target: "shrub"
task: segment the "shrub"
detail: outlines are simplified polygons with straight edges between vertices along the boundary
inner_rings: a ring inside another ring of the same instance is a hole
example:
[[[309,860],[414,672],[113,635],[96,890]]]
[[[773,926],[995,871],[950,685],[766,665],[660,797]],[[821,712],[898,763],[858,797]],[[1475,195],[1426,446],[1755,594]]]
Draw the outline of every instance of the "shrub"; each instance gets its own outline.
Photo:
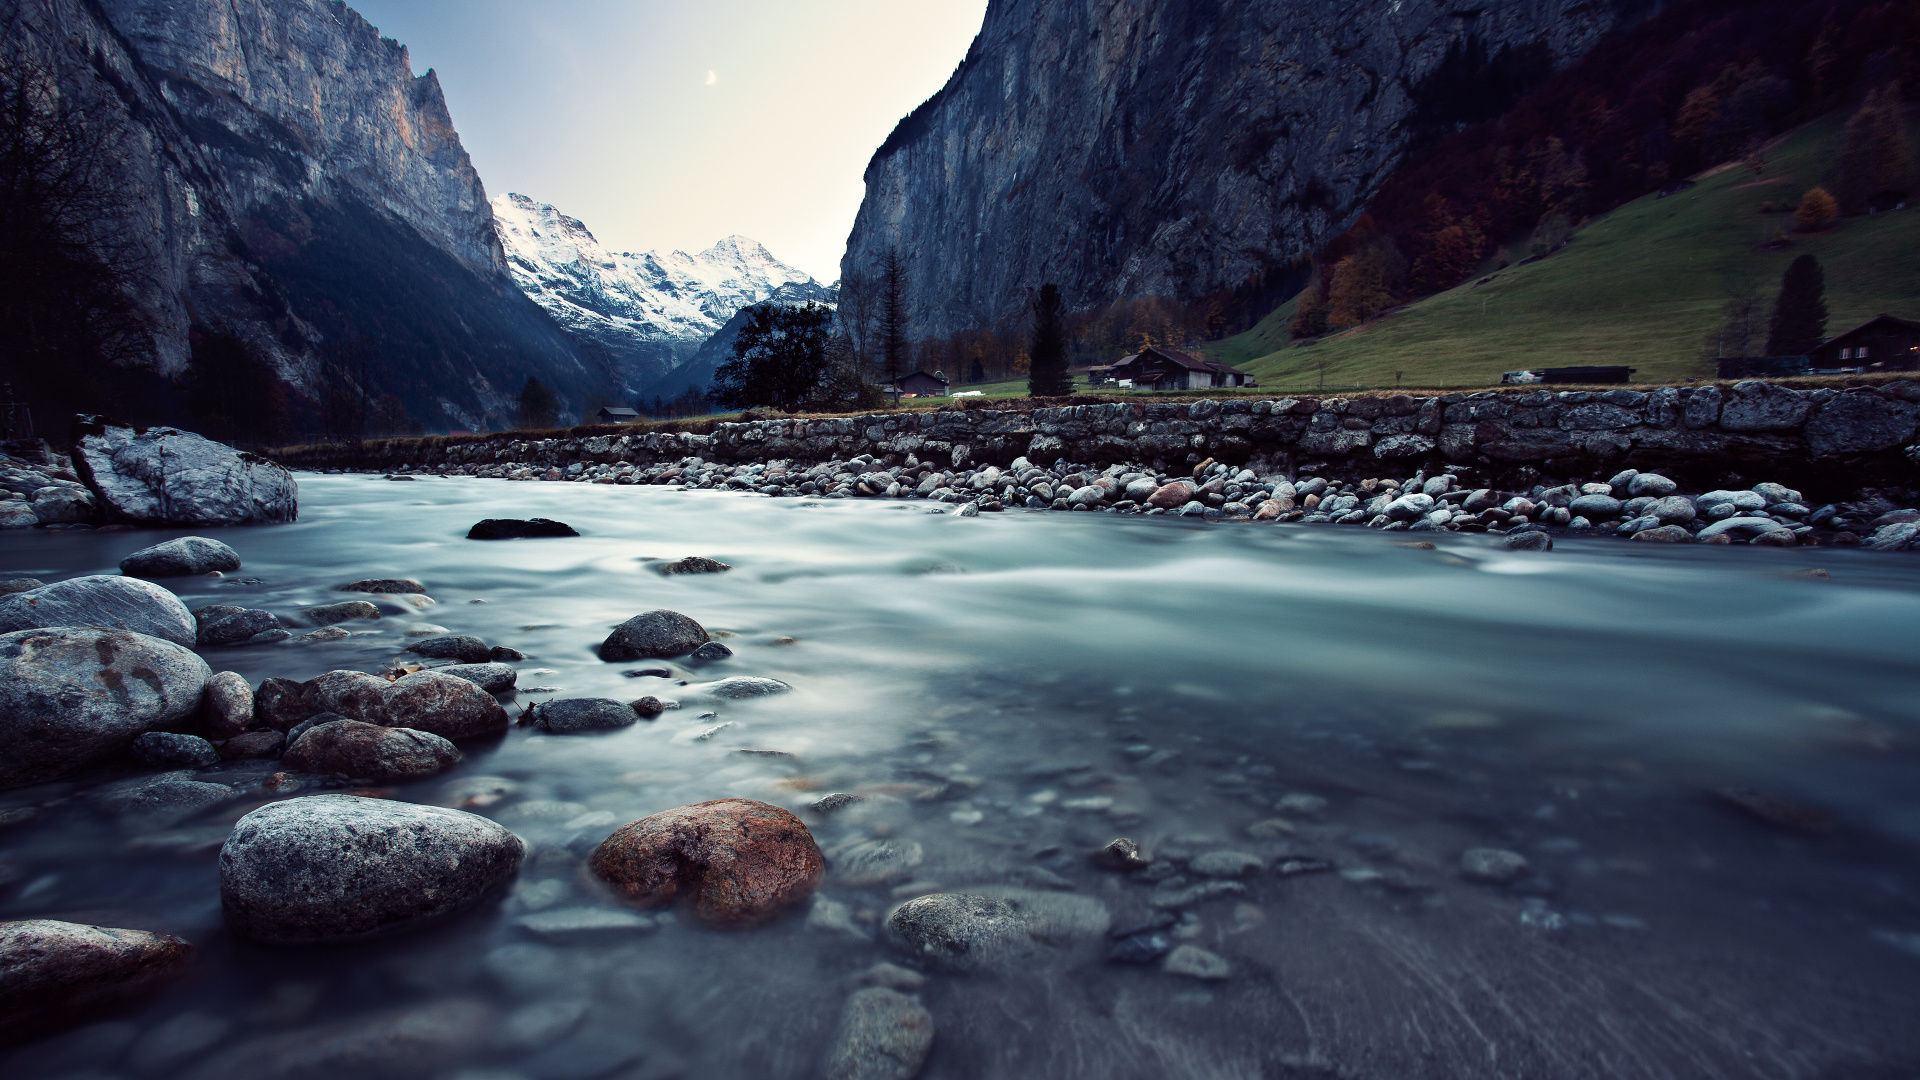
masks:
[[[1803,197],[1794,215],[1794,230],[1798,232],[1813,232],[1825,227],[1838,217],[1838,206],[1835,198],[1820,186],[1809,190]]]

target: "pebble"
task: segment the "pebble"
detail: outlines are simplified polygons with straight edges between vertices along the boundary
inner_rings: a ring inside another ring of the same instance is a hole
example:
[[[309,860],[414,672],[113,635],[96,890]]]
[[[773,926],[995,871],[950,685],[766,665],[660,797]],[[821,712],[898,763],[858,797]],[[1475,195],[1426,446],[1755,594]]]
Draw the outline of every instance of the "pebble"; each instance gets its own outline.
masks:
[[[1517,880],[1529,871],[1530,863],[1523,855],[1509,850],[1490,848],[1473,848],[1463,853],[1459,861],[1460,871],[1469,880],[1486,883],[1504,884]]]
[[[1164,973],[1206,981],[1220,981],[1230,977],[1231,971],[1227,961],[1216,954],[1192,945],[1183,944],[1170,951],[1161,965]]]

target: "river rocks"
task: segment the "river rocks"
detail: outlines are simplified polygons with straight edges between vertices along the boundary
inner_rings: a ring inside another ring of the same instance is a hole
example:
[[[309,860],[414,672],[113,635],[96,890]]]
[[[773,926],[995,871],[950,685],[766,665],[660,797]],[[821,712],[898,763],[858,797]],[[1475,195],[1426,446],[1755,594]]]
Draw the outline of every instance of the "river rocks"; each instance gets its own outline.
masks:
[[[0,923],[0,1045],[43,1036],[64,1022],[92,1018],[147,992],[180,971],[193,951],[186,941],[170,935],[41,919]]]
[[[191,772],[184,770],[110,786],[99,794],[100,804],[110,813],[128,819],[127,823],[135,830],[170,826],[211,808],[232,801],[236,796],[234,789],[222,784],[193,780]]]
[[[1586,517],[1595,521],[1611,520],[1620,517],[1623,507],[1622,501],[1607,494],[1587,494],[1574,499],[1570,503],[1568,508],[1573,514]]]
[[[1519,531],[1510,533],[1503,537],[1499,546],[1507,551],[1535,551],[1544,552],[1553,550],[1553,542],[1551,536],[1542,531]]]
[[[1692,533],[1681,525],[1664,525],[1638,531],[1632,534],[1632,539],[1638,541],[1664,543],[1693,543],[1695,538]]]
[[[143,764],[155,769],[204,768],[221,760],[219,751],[206,739],[198,736],[168,732],[151,731],[136,737],[130,745],[131,752]]]
[[[254,694],[244,678],[235,672],[223,671],[214,674],[207,680],[199,714],[199,728],[209,739],[222,740],[237,736],[252,726],[255,718]]]
[[[423,1004],[371,1014],[357,1013],[339,1021],[295,1026],[292,1030],[268,1031],[218,1051],[178,1075],[184,1080],[321,1080],[332,1078],[363,1080],[401,1080],[433,1076],[483,1076],[489,1073],[465,1070],[447,1072],[447,1062],[469,1058],[502,1037],[501,1019],[487,1004],[474,999],[444,998]],[[588,1072],[562,1070],[532,1074],[553,1080],[575,1080],[601,1074]]]
[[[483,639],[469,635],[443,635],[423,639],[409,644],[405,651],[428,658],[453,660],[466,664],[476,664],[490,662],[491,650]]]
[[[775,695],[791,691],[792,687],[781,681],[764,677],[736,676],[706,684],[702,689],[707,695],[727,699],[741,699]]]
[[[196,711],[211,670],[201,658],[177,644],[138,634],[94,628],[47,628],[0,634],[0,789],[34,783],[89,765],[126,748],[140,733],[178,724]]]
[[[873,985],[856,991],[846,1001],[823,1072],[828,1080],[910,1080],[918,1074],[931,1049],[935,1029],[930,1013],[914,999],[893,989]]]
[[[338,591],[359,592],[373,594],[424,594],[426,590],[422,583],[409,579],[367,579],[340,586]]]
[[[555,699],[534,705],[531,712],[533,727],[551,734],[570,734],[591,731],[616,729],[632,725],[638,721],[640,714],[636,708],[611,699],[597,698]]]
[[[414,729],[385,727],[353,720],[338,720],[316,724],[289,745],[283,757],[286,767],[297,771],[340,774],[373,780],[404,780],[439,774],[461,761],[464,756],[443,737]]]
[[[427,732],[449,740],[474,737],[504,730],[510,722],[506,711],[489,692],[474,681],[441,671],[428,670],[408,675],[388,685],[384,694],[388,721],[393,727]]]
[[[1701,494],[1694,502],[1703,510],[1722,505],[1730,505],[1736,510],[1744,510],[1748,511],[1761,510],[1767,505],[1766,497],[1755,491],[1730,490],[1720,489]]]
[[[1920,524],[1910,523],[1891,523],[1877,528],[1868,540],[1866,545],[1870,550],[1887,551],[1898,551],[1909,550],[1915,546],[1916,534],[1920,534]]]
[[[82,480],[95,492],[112,518],[145,525],[230,525],[291,522],[297,518],[297,487],[290,472],[276,463],[167,426],[139,431],[86,418],[77,424],[73,458]]]
[[[1733,538],[1750,540],[1762,533],[1777,531],[1789,531],[1787,527],[1766,518],[1730,517],[1706,526],[1696,534],[1696,540],[1705,541],[1723,535]]]
[[[1411,521],[1422,517],[1432,511],[1435,505],[1435,498],[1420,492],[1416,492],[1394,498],[1382,511],[1390,521]]]
[[[507,664],[499,661],[473,664],[457,664],[435,669],[439,674],[467,680],[491,694],[505,693],[514,689],[517,682],[517,671]]]
[[[1156,489],[1146,500],[1146,505],[1152,508],[1171,510],[1179,509],[1193,499],[1196,485],[1185,481],[1174,481]]]
[[[1144,868],[1150,864],[1152,860],[1144,855],[1138,843],[1128,838],[1117,838],[1094,854],[1095,863],[1106,868],[1123,872],[1130,872]]]
[[[1652,497],[1658,499],[1673,495],[1678,489],[1677,483],[1668,477],[1656,473],[1640,472],[1635,475],[1629,483],[1629,494],[1634,497]]]
[[[197,644],[206,647],[219,647],[271,642],[289,637],[271,612],[255,609],[244,609],[202,620],[197,631]]]
[[[179,599],[163,588],[137,578],[99,575],[69,579],[0,598],[0,633],[45,627],[108,627],[163,639],[187,647],[196,643],[196,625],[193,616]]]
[[[235,760],[275,756],[283,750],[287,737],[281,732],[269,729],[249,731],[227,739],[220,748],[222,759]]]
[[[0,580],[0,597],[33,590],[43,587],[46,583],[38,579],[27,577],[21,577]]]
[[[372,603],[365,601],[349,601],[340,603],[310,607],[301,612],[302,618],[324,627],[352,620],[378,620],[382,618],[380,610]]]
[[[837,883],[850,887],[863,888],[900,880],[909,876],[924,861],[924,847],[916,841],[852,837],[835,846],[830,854]]]
[[[824,859],[804,823],[784,809],[754,800],[730,798],[683,806],[622,826],[595,850],[588,864],[593,873],[630,901],[644,907],[660,906],[684,895],[699,918],[714,925],[746,925],[762,922],[812,893],[824,878]]]
[[[239,570],[242,564],[236,551],[222,542],[204,537],[184,537],[135,552],[121,561],[120,568],[125,575],[149,578],[206,574],[210,572],[227,572]]]
[[[1188,869],[1193,873],[1204,877],[1223,878],[1234,878],[1243,877],[1259,872],[1265,868],[1264,860],[1249,853],[1230,851],[1211,851],[1194,856],[1188,863]]]
[[[632,617],[615,629],[600,646],[599,655],[604,661],[615,662],[651,658],[672,658],[690,653],[711,639],[702,626],[690,617],[670,610],[656,609]]]
[[[1683,525],[1695,519],[1697,512],[1692,501],[1682,496],[1671,495],[1658,498],[1645,509],[1645,515],[1654,518],[1663,525]]]
[[[988,886],[969,893],[936,893],[911,899],[895,908],[885,921],[889,937],[897,947],[932,964],[960,971],[1012,970],[1045,946],[1067,948],[1079,942],[1100,940],[1112,923],[1104,904],[1087,896]]]
[[[300,710],[286,709],[283,715],[293,717],[287,727],[316,714],[331,713],[366,723],[384,725],[390,721],[386,706],[386,692],[390,685],[386,680],[363,672],[351,670],[332,670],[302,684]],[[277,723],[269,722],[268,726],[279,728]]]
[[[1513,851],[1490,848],[1475,848],[1462,853],[1459,864],[1462,876],[1470,880],[1485,883],[1503,884],[1515,881],[1528,872],[1531,863],[1523,856]]]
[[[276,731],[285,732],[314,713],[305,704],[306,685],[290,679],[271,677],[263,680],[253,696],[255,719],[261,724]],[[384,706],[384,695],[380,703]]]
[[[656,563],[651,567],[654,571],[663,575],[675,575],[717,573],[729,571],[733,566],[710,558],[690,556],[675,561]]]
[[[227,923],[239,934],[271,943],[303,943],[345,940],[398,929],[445,916],[475,902],[507,882],[515,874],[526,849],[519,838],[488,819],[451,809],[331,794],[290,799],[257,809],[240,819],[220,851],[221,896]]]
[[[100,518],[100,507],[93,495],[79,484],[57,483],[34,492],[31,504],[32,515],[42,524],[69,524],[92,523]]]
[[[534,538],[573,537],[580,534],[566,523],[542,518],[524,520],[510,519],[487,519],[477,523],[470,530],[466,538],[480,540],[496,540]]]
[[[1216,954],[1192,945],[1183,944],[1172,949],[1162,963],[1162,971],[1169,974],[1205,981],[1221,981],[1229,978],[1231,973],[1230,966],[1226,960]]]

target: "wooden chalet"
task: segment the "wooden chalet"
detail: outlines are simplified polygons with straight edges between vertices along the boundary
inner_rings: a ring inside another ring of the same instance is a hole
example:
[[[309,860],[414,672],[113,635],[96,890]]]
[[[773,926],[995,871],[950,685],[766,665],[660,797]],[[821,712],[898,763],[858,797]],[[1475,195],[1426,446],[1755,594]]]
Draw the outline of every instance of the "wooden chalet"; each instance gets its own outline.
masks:
[[[895,394],[901,397],[924,397],[947,396],[949,392],[949,381],[943,372],[927,373],[923,371],[915,371],[896,380],[893,389]]]
[[[594,415],[593,422],[600,424],[611,424],[628,423],[636,421],[640,418],[637,411],[630,408],[604,407]]]
[[[1920,369],[1920,322],[1882,314],[1860,326],[1829,339],[1811,352],[1809,356],[1815,369],[1860,368],[1887,371],[1910,371]]]
[[[1232,368],[1180,350],[1149,347],[1139,353],[1127,356],[1112,366],[1108,375],[1116,381],[1129,382],[1134,389],[1159,390],[1187,390],[1255,386],[1255,380],[1251,376]]]

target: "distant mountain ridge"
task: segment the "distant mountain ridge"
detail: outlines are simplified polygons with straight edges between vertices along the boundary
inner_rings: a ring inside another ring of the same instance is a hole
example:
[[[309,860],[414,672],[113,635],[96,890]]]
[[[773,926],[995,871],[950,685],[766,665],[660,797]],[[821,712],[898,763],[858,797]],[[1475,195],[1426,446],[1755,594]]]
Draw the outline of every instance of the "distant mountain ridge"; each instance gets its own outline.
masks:
[[[603,359],[616,373],[625,396],[659,392],[671,381],[676,392],[688,384],[675,373],[742,309],[771,300],[784,303],[831,302],[835,292],[805,272],[779,261],[758,242],[735,234],[694,255],[681,251],[636,253],[611,251],[599,242],[584,223],[547,204],[518,193],[506,193],[493,199],[493,215],[512,278],[525,294],[547,311],[583,348]]]

